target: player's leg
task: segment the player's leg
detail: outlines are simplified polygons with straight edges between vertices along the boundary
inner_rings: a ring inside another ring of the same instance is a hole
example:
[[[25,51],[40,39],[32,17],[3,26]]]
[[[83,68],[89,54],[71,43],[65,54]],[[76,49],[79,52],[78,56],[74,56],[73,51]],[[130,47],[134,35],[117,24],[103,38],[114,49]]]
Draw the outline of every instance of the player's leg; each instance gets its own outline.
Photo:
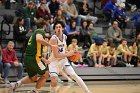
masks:
[[[50,76],[51,80],[50,85],[50,89],[51,93],[52,93],[55,92],[53,93],[57,92],[57,88],[58,80],[58,74],[55,72],[51,73],[53,72],[50,72]]]
[[[16,82],[12,83],[11,82],[9,86],[12,92],[13,91],[14,91],[18,88],[23,84],[27,84],[32,83],[37,79],[37,75],[36,75],[32,77],[26,76],[20,80]]]
[[[43,85],[45,85],[47,78],[48,80],[49,75],[49,71],[46,71],[46,73],[40,77],[36,84],[36,89],[40,89]]]
[[[61,69],[60,73],[62,76],[68,80],[68,82],[75,82],[62,70]]]
[[[64,70],[77,82],[79,86],[80,86],[84,89],[85,93],[91,93],[86,85],[82,79],[75,73],[74,69],[70,66],[66,66],[65,68],[64,66]]]

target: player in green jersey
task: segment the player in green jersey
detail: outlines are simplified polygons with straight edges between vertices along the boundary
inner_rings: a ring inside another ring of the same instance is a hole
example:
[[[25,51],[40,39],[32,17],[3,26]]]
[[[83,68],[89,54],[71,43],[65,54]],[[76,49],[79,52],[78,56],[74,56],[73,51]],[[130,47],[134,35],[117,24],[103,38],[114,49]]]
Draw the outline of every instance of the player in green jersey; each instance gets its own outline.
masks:
[[[25,52],[24,63],[28,74],[29,75],[25,77],[15,83],[11,83],[10,85],[10,89],[13,91],[19,87],[23,84],[26,84],[31,83],[35,81],[38,80],[37,81],[36,85],[34,89],[27,93],[38,93],[38,91],[37,90],[41,88],[45,83],[49,75],[48,67],[47,64],[51,63],[49,62],[51,61],[47,60],[40,55],[42,55],[42,51],[43,45],[46,46],[50,46],[52,48],[57,48],[57,46],[52,45],[47,42],[43,39],[45,39],[45,31],[44,31],[46,28],[46,23],[44,22],[39,22],[37,25],[38,29],[35,31],[34,32],[30,38],[28,42],[28,45]],[[38,74],[41,75],[39,79],[37,80],[37,78]]]

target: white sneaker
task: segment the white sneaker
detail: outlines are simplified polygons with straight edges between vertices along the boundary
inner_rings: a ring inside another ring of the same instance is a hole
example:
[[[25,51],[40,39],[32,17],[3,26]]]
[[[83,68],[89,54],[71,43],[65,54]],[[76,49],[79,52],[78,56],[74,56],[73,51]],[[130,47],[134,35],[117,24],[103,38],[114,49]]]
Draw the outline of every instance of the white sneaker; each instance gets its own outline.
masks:
[[[14,92],[17,88],[21,86],[22,85],[20,85],[16,82],[12,83],[10,83],[9,86],[10,90]]]

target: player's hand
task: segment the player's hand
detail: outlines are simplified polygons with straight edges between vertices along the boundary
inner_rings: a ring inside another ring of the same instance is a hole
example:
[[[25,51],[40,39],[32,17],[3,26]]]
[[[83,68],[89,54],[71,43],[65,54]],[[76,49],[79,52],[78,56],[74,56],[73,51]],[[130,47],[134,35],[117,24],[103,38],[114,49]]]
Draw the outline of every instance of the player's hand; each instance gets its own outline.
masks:
[[[67,55],[65,56],[69,57],[74,55],[76,53],[73,51],[71,51],[65,54]]]
[[[46,64],[50,64],[50,60],[44,60],[45,65]]]

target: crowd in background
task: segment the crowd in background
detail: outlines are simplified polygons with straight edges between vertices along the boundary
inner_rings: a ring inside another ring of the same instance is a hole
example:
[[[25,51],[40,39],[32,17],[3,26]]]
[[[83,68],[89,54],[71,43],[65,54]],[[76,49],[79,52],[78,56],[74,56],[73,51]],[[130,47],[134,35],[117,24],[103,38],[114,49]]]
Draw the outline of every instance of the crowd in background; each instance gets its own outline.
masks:
[[[24,47],[25,49],[30,36],[37,28],[37,24],[35,24],[39,21],[43,21],[46,23],[47,29],[45,30],[46,34],[46,41],[50,40],[51,35],[55,34],[53,30],[53,23],[56,21],[63,21],[65,25],[64,32],[67,36],[67,39],[68,51],[78,51],[82,55],[80,59],[75,62],[71,62],[72,66],[85,67],[89,66],[94,67],[116,67],[121,66],[138,67],[140,63],[139,58],[140,60],[140,12],[139,8],[140,8],[139,0],[102,0],[103,14],[105,18],[105,21],[109,23],[109,27],[110,26],[106,32],[106,37],[104,38],[98,35],[94,28],[95,24],[98,24],[98,17],[97,17],[90,13],[90,4],[86,1],[88,0],[82,0],[82,4],[78,5],[78,10],[75,4],[74,5],[73,0],[35,0],[31,1],[25,0],[19,0],[17,1],[11,0],[11,2],[19,2],[26,5],[23,7],[18,8],[15,12],[16,16],[18,17],[16,22],[13,27],[13,31],[14,39],[18,41],[18,42],[22,42],[24,43]],[[7,77],[8,77],[9,68],[13,65],[17,67],[18,66],[20,70],[18,70],[21,75],[21,73],[22,65],[17,62],[16,51],[12,50],[14,51],[14,57],[12,57],[8,55],[9,60],[5,60],[6,55],[3,52],[9,51],[6,49],[10,47],[9,42],[7,46],[7,47],[3,49],[4,50],[0,49],[0,54],[1,52],[2,59],[1,59],[4,66],[4,80],[8,83]],[[126,29],[127,22],[132,20],[133,22],[134,20],[134,25],[136,29],[135,41],[130,45],[128,45],[127,40],[123,37],[125,27]],[[128,11],[137,11],[137,12],[134,16],[128,17],[126,13]],[[46,53],[45,58],[49,53],[47,49],[48,48],[44,49],[44,54]],[[12,43],[11,47],[14,48],[14,44],[10,41]],[[19,79],[22,77],[19,75]],[[82,45],[79,44],[82,43]],[[134,2],[131,1],[136,1]]]

